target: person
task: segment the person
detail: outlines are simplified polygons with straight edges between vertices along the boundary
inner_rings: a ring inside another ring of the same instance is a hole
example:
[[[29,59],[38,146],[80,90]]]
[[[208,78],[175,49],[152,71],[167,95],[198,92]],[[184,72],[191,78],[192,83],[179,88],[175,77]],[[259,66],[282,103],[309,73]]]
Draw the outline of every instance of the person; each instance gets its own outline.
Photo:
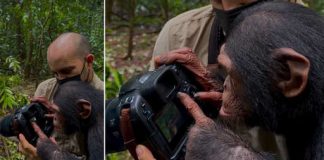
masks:
[[[166,53],[173,50],[185,47],[191,48],[196,55],[201,59],[204,65],[207,65],[208,55],[209,40],[212,26],[215,19],[215,10],[223,9],[223,10],[227,11],[249,4],[258,0],[210,0],[211,4],[203,7],[187,11],[171,19],[165,24],[160,32],[155,44],[153,51],[153,57],[157,56],[161,54]],[[302,0],[287,0],[294,3],[303,4]],[[150,69],[154,69],[154,57],[151,61]]]
[[[214,59],[215,60],[217,56],[217,53],[213,55],[209,53],[220,49],[211,44],[215,44],[215,40],[212,40],[215,34],[211,31],[215,30],[215,23],[225,23],[222,21],[231,21],[236,17],[227,17],[229,20],[222,20],[224,15],[229,14],[236,15],[253,3],[257,3],[259,0],[210,0],[211,4],[200,8],[191,10],[181,14],[173,18],[166,23],[159,34],[154,47],[150,68],[151,70],[154,68],[155,64],[154,58],[158,56],[180,48],[186,47],[191,48],[198,58],[202,61],[203,65],[211,69],[216,67]],[[281,159],[287,159],[287,152],[284,140],[281,136],[274,135],[257,127],[247,130],[241,123],[236,130],[249,140],[253,147],[259,150],[266,150],[275,153],[279,153]],[[227,29],[229,24],[221,24],[224,33]],[[303,4],[301,0],[289,0],[289,2]],[[225,79],[221,78],[221,82]]]
[[[59,85],[64,83],[68,81],[73,81],[80,80],[88,83],[96,89],[103,91],[104,87],[103,83],[95,73],[93,69],[94,56],[91,52],[91,47],[89,41],[82,35],[77,33],[70,32],[64,33],[59,36],[52,42],[48,48],[47,53],[47,61],[50,69],[53,73],[55,77],[44,81],[39,84],[35,92],[34,96],[37,101],[37,97],[45,97],[49,101],[44,103],[49,103],[53,102],[53,97]],[[84,143],[84,133],[76,133],[68,136],[63,133],[55,131],[55,128],[52,137],[54,138],[61,149],[67,151],[76,155],[81,159],[86,159],[86,153]],[[28,157],[35,158],[37,157],[37,153],[36,148],[29,144],[23,137],[19,137],[20,141],[19,150]]]

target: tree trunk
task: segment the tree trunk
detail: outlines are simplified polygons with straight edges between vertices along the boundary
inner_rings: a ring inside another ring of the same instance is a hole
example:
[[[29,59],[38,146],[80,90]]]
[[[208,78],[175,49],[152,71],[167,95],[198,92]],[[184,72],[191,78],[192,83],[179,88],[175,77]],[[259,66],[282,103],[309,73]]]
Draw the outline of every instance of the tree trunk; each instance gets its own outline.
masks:
[[[16,13],[16,15],[14,17],[14,24],[16,24],[16,32],[17,36],[16,37],[16,41],[18,49],[18,53],[19,55],[20,61],[25,59],[26,57],[26,51],[24,42],[24,38],[22,30],[22,25],[21,18],[22,20],[21,12],[23,12],[23,7],[21,3],[19,8],[20,12],[21,13]]]
[[[132,59],[133,44],[133,40],[135,27],[135,20],[136,16],[135,12],[136,6],[136,0],[131,0],[130,6],[129,9],[130,7],[129,14],[129,27],[128,29],[129,33],[128,42],[128,46],[127,55],[122,59]]]
[[[114,0],[107,0],[105,6],[106,4],[106,24],[108,24],[109,25],[111,21],[112,11],[113,6],[114,2]]]

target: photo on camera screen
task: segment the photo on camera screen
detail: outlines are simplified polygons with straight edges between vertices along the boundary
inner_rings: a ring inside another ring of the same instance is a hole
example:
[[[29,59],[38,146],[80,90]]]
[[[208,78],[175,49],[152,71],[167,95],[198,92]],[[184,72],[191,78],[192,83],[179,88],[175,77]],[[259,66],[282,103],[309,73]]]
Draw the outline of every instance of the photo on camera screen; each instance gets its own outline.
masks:
[[[176,135],[183,131],[183,128],[185,121],[183,117],[180,113],[175,104],[171,103],[169,103],[164,106],[162,111],[156,118],[155,122],[160,129],[170,145],[172,142]]]

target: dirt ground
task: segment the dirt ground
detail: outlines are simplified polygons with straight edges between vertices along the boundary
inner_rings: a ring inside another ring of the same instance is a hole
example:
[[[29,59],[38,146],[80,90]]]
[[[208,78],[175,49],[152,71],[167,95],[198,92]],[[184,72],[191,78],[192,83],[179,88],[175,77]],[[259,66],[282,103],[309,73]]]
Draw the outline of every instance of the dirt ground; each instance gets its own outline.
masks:
[[[135,75],[148,70],[150,60],[151,60],[153,48],[157,37],[157,33],[153,34],[139,34],[134,37],[134,49],[132,54],[134,58],[130,59],[123,59],[127,52],[127,41],[128,37],[125,33],[119,32],[115,34],[107,37],[107,48],[108,52],[106,54],[107,63],[112,67],[118,69],[119,72],[124,75],[127,79]]]

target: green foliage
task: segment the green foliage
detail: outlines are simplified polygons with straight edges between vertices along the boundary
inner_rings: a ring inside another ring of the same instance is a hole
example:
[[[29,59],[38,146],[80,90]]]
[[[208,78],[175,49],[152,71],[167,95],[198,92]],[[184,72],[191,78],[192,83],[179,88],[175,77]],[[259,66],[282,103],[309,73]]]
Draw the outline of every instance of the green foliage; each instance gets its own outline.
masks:
[[[15,106],[19,105],[15,102],[15,98],[13,93],[9,87],[3,82],[0,86],[0,97],[1,97],[0,99],[1,109],[5,110],[9,108],[12,109],[14,105]]]
[[[46,58],[47,48],[50,43],[59,35],[65,32],[77,32],[82,34],[87,37],[92,45],[92,53],[96,56],[97,62],[93,66],[102,78],[103,72],[103,38],[104,33],[103,28],[103,0],[95,0],[91,1],[81,0],[68,1],[62,0],[50,0],[46,1],[42,0],[21,0],[17,1],[3,0],[0,3],[0,41],[1,57],[5,57],[12,56],[21,62],[22,74],[25,78],[36,79],[44,78],[41,79],[47,79],[51,74],[48,69]]]
[[[315,10],[321,14],[324,15],[324,1],[322,0],[305,0],[304,2],[311,8]]]
[[[7,109],[12,110],[14,107],[26,104],[27,102],[27,95],[24,94],[20,92],[16,92],[11,88],[13,87],[20,84],[21,79],[20,77],[21,69],[20,62],[15,58],[11,56],[10,56],[5,59],[5,62],[3,66],[4,67],[10,69],[5,71],[1,72],[0,73],[0,104],[1,112],[4,113]]]
[[[19,153],[18,149],[18,145],[14,142],[8,139],[1,136],[0,137],[0,160],[23,160],[25,159],[23,155]]]
[[[109,6],[107,6],[107,16],[109,28],[129,27],[133,23],[136,27],[147,28],[153,29],[151,28],[153,27],[155,31],[160,30],[164,23],[169,19],[187,10],[200,7],[209,4],[209,0],[158,0],[153,2],[150,0],[135,0],[134,3],[129,3],[128,4],[129,0],[109,0]]]
[[[32,88],[31,94],[35,91],[35,87],[39,82],[52,76],[47,64],[46,54],[48,45],[59,35],[66,32],[78,32],[88,38],[92,46],[92,52],[95,56],[94,68],[99,77],[103,78],[104,62],[103,54],[104,44],[103,16],[104,7],[103,9],[104,0],[74,0],[70,1],[62,0],[1,0],[0,3],[0,92],[0,117],[15,109],[15,107],[20,107],[28,103],[27,95],[25,93],[27,89],[27,85]],[[0,159],[24,159],[17,150],[16,142],[0,137]],[[33,81],[35,85],[28,84]]]
[[[105,83],[106,87],[106,98],[108,99],[116,97],[118,93],[120,88],[122,85],[124,81],[124,77],[118,70],[114,68],[108,63],[106,63],[106,71],[105,69],[106,75],[106,79]],[[110,51],[112,51],[108,49],[107,51],[108,55]]]
[[[20,64],[21,64],[17,59],[12,56],[8,56],[4,61],[4,62],[1,67],[6,68],[1,70],[0,71],[0,117],[6,114],[10,111],[14,109],[16,107],[25,105],[28,101],[27,95],[22,92],[18,89],[14,89],[21,83],[21,68]],[[17,150],[17,143],[7,139],[0,136],[0,160],[5,159],[13,159],[18,160],[23,159],[23,157]]]
[[[20,66],[20,62],[15,59],[14,57],[10,56],[6,58],[5,64],[7,64],[9,69],[11,69],[15,72],[17,73],[20,72],[21,68]]]

